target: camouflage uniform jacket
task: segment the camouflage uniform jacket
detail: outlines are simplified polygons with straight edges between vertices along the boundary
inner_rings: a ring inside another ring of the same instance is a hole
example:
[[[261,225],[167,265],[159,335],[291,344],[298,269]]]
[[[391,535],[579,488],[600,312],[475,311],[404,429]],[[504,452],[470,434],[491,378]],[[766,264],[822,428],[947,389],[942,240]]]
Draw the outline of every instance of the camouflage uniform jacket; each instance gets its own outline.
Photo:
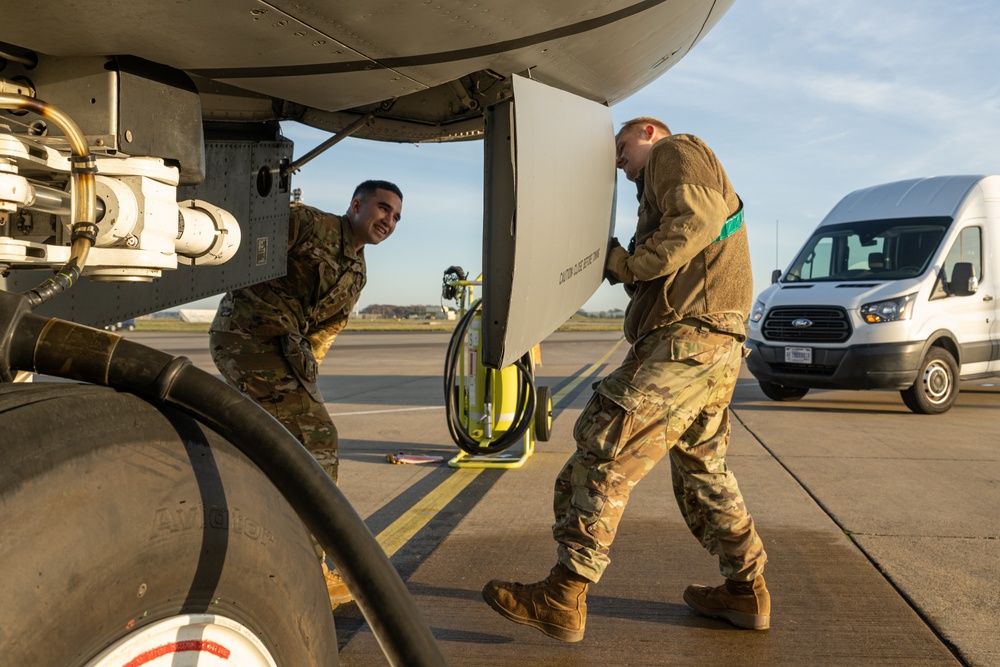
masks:
[[[301,204],[292,204],[290,216],[286,275],[227,293],[220,304],[211,330],[235,332],[265,337],[297,334],[309,340],[317,361],[321,361],[338,333],[345,325],[366,281],[366,268],[363,251],[356,251],[353,246],[354,232],[347,217],[329,214]]]
[[[651,331],[687,318],[698,318],[717,330],[742,335],[752,302],[752,275],[746,225],[724,239],[717,240],[727,219],[739,209],[740,201],[720,162],[705,142],[692,135],[673,135],[661,139],[650,148],[646,163],[636,179],[640,203],[633,255],[618,248],[609,253],[607,272],[610,278],[624,283],[631,299],[626,311],[624,328],[627,340],[633,343]]]

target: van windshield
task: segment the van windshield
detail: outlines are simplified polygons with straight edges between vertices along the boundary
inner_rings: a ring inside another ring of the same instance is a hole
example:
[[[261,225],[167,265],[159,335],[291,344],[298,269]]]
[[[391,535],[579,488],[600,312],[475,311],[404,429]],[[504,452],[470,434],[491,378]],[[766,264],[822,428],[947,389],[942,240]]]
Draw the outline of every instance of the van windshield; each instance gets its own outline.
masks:
[[[924,272],[953,220],[949,217],[924,217],[883,220],[870,220],[821,226],[812,235],[781,280],[785,282],[805,282],[863,280],[891,280],[915,277]]]

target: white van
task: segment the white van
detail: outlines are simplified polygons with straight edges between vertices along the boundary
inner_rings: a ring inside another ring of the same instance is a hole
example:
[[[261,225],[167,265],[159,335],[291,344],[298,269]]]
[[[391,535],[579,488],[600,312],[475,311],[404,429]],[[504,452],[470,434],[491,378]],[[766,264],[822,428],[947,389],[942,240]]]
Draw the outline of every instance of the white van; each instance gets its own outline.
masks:
[[[775,400],[798,400],[812,388],[900,390],[904,403],[915,413],[934,414],[946,412],[957,398],[958,380],[1000,375],[1000,327],[997,323],[997,290],[1000,286],[1000,175],[940,177],[901,181],[855,191],[843,198],[823,220],[783,274],[775,270],[774,283],[760,294],[750,316],[747,344],[751,351],[746,363],[767,396]]]

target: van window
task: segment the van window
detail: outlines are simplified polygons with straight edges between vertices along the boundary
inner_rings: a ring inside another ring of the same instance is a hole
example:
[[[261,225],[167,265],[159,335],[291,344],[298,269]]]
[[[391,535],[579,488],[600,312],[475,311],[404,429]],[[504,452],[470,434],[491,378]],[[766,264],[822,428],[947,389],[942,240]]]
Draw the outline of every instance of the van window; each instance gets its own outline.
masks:
[[[883,220],[870,220],[821,226],[812,235],[782,278],[782,282],[842,281],[851,280],[892,280],[915,277],[926,271],[947,230],[953,221],[950,217],[930,217]]]
[[[974,274],[981,283],[983,275],[981,228],[972,226],[963,229],[949,250],[944,261],[943,269],[939,274],[930,298],[935,299],[948,297],[951,293],[948,287],[948,281],[952,275],[955,265],[960,262],[968,262],[972,264]]]

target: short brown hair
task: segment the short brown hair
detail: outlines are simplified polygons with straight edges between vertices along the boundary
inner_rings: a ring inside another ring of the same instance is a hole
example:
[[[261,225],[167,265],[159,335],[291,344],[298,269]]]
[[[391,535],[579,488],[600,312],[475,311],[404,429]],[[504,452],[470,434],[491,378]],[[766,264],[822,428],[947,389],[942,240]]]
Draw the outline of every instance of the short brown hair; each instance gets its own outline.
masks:
[[[646,116],[641,116],[623,123],[620,130],[616,135],[616,140],[619,139],[630,131],[647,125],[651,125],[671,135],[669,127],[665,123],[658,119]]]

